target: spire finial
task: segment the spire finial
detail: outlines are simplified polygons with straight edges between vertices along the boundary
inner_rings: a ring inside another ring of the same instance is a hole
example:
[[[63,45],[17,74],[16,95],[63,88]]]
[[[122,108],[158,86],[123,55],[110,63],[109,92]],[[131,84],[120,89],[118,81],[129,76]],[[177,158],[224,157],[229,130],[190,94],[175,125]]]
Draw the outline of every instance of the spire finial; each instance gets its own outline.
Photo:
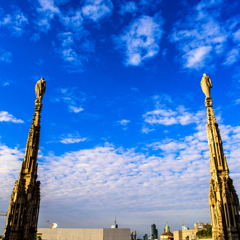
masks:
[[[38,101],[41,102],[43,98],[44,92],[45,94],[46,86],[46,82],[43,77],[36,83],[35,89],[37,102]]]
[[[202,78],[201,83],[202,90],[206,96],[206,99],[211,98],[210,94],[210,90],[212,87],[212,82],[210,77],[205,74],[207,73],[204,73]]]

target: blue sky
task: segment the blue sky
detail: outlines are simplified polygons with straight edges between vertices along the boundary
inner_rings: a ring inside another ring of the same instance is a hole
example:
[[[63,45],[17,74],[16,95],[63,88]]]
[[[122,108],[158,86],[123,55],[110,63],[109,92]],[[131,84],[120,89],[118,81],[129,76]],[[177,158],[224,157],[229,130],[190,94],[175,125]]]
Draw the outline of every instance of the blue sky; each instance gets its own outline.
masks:
[[[209,173],[209,158],[206,129],[206,113],[203,94],[200,85],[202,74],[206,72],[213,81],[212,93],[214,108],[224,143],[224,150],[236,190],[240,194],[240,164],[238,159],[240,146],[239,80],[240,76],[239,58],[240,44],[240,2],[229,0],[194,1],[141,0],[137,1],[85,0],[81,1],[67,0],[39,0],[29,1],[11,0],[2,2],[0,7],[0,161],[1,165],[0,174],[1,191],[0,202],[0,211],[7,211],[11,192],[19,172],[34,108],[35,93],[34,88],[37,80],[44,77],[48,85],[43,101],[38,175],[41,182],[41,201],[39,227],[47,227],[47,220],[58,223],[59,227],[98,228],[109,227],[113,222],[116,214],[119,227],[130,227],[132,231],[136,230],[139,236],[150,233],[150,224],[155,223],[161,234],[167,219],[172,230],[180,230],[182,219],[190,229],[196,221],[210,222],[208,205]],[[0,217],[0,233],[3,232],[6,218]]]

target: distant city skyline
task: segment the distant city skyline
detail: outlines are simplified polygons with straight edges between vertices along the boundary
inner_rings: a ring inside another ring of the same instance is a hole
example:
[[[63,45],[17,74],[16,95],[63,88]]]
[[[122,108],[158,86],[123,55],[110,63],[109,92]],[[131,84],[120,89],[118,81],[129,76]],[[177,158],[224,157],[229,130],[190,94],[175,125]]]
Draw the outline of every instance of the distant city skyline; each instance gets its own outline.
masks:
[[[59,228],[108,228],[112,225],[116,214],[119,228],[129,228],[142,237],[145,233],[149,234],[151,224],[155,223],[160,235],[167,219],[172,232],[181,229],[183,218],[186,226],[191,229],[196,221],[210,222],[209,204],[208,200],[210,172],[206,125],[206,109],[204,105],[205,96],[202,91],[200,82],[204,73],[211,77],[213,85],[212,91],[213,105],[223,142],[223,149],[237,194],[240,194],[240,110],[239,86],[240,72],[239,62],[240,40],[240,3],[233,0],[186,0],[180,1],[154,0],[138,0],[134,1],[116,0],[36,0],[30,1],[10,0],[1,2],[0,13],[0,166],[0,211],[8,212],[10,196],[18,176],[25,151],[26,142],[34,111],[35,92],[34,88],[37,81],[43,76],[46,81],[46,92],[43,99],[43,107],[41,119],[40,147],[38,161],[38,178],[41,182],[41,197],[39,223],[40,228],[48,227],[48,222],[57,223]],[[4,231],[6,216],[0,216],[0,235]]]

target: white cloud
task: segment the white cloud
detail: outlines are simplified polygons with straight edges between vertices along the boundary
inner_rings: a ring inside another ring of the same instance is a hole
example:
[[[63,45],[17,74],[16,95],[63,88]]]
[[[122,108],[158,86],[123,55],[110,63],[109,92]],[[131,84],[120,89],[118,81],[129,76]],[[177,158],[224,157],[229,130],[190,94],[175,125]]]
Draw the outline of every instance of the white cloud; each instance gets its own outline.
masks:
[[[121,4],[119,13],[122,15],[124,15],[126,13],[135,13],[138,9],[135,2],[131,1],[127,2],[123,3],[125,4]]]
[[[179,52],[180,61],[184,68],[191,69],[195,69],[199,70],[206,66],[214,66],[213,60],[220,59],[225,53],[228,47],[229,43],[229,38],[231,38],[238,20],[221,21],[220,12],[222,11],[215,11],[216,5],[220,10],[222,6],[222,1],[211,1],[202,1],[200,2],[186,13],[185,12],[186,17],[176,23],[174,27],[170,36],[170,40],[175,43]],[[231,59],[225,60],[225,64],[228,64],[233,61],[233,54]]]
[[[85,19],[90,19],[96,22],[105,17],[111,15],[113,7],[111,0],[85,0],[84,5],[80,8],[75,9],[67,7],[68,11],[60,10],[60,5],[65,5],[68,1],[41,0],[40,0],[38,0],[39,5],[36,9],[39,15],[36,23],[41,31],[47,32],[51,27],[51,22],[56,16],[64,27],[64,31],[72,31],[75,33],[81,33],[83,27],[83,23]]]
[[[40,12],[44,12],[59,14],[60,12],[59,8],[56,6],[55,5],[54,0],[38,0],[40,7],[38,10]]]
[[[87,140],[87,138],[84,138],[80,137],[78,133],[73,135],[72,134],[68,134],[67,137],[62,137],[62,139],[60,141],[61,143],[66,144],[70,144],[82,142]]]
[[[0,122],[7,122],[20,123],[24,123],[24,121],[20,119],[15,118],[14,116],[6,111],[0,111]]]
[[[204,117],[204,111],[199,111],[196,113],[191,113],[186,110],[183,106],[179,106],[176,110],[165,108],[158,109],[148,112],[147,113],[143,115],[144,121],[152,125],[154,124],[158,124],[167,126],[176,124],[187,125],[193,123],[199,123]]]
[[[222,2],[222,0],[202,0],[196,5],[196,9],[199,10],[207,9],[215,6],[216,5],[221,4]]]
[[[115,38],[118,48],[121,48],[124,52],[126,57],[125,60],[125,65],[129,65],[136,66],[140,65],[144,60],[152,58],[157,55],[160,49],[159,45],[162,35],[163,31],[162,29],[163,21],[160,17],[156,15],[155,18],[147,16],[142,16],[132,22],[128,27],[124,29],[123,34]]]
[[[15,7],[15,9],[12,14],[8,14],[4,15],[2,19],[0,21],[0,26],[3,27],[8,27],[12,35],[17,36],[22,36],[24,29],[25,26],[29,23],[28,20],[27,16],[22,13],[21,9]]]
[[[205,65],[205,60],[209,57],[210,51],[211,53],[212,47],[210,46],[200,46],[200,47],[190,50],[190,51],[183,55],[183,60],[184,58],[186,62],[185,65],[186,68],[195,68],[204,67]]]
[[[85,4],[82,8],[82,12],[84,16],[85,17],[90,19],[96,22],[105,17],[111,15],[113,7],[111,0],[86,0]]]
[[[52,99],[54,100],[51,101],[55,102],[59,102],[61,101],[67,104],[70,112],[78,113],[84,110],[81,106],[86,100],[86,94],[77,90],[77,88],[60,88],[56,91],[58,92],[58,96]]]
[[[148,134],[149,132],[154,131],[156,130],[152,128],[152,129],[149,128],[145,126],[143,128],[142,126],[141,132],[144,133]]]
[[[239,57],[239,49],[240,45],[239,44],[238,48],[233,48],[229,53],[228,51],[227,57],[224,63],[222,64],[227,65],[231,65],[238,61]]]
[[[68,29],[70,29],[77,32],[78,31],[80,31],[83,27],[82,28],[83,20],[81,9],[77,9],[76,11],[70,12],[66,15],[61,17],[60,20],[64,26]]]
[[[238,30],[237,31],[233,33],[233,40],[237,42],[240,41],[240,29]]]
[[[124,119],[120,121],[118,121],[121,125],[125,126],[131,121],[129,120]]]
[[[78,143],[84,141],[86,141],[86,138],[65,138],[59,141],[64,144],[69,144]]]
[[[59,226],[73,227],[76,221],[83,227],[87,227],[90,221],[92,227],[98,226],[94,219],[98,216],[97,220],[112,218],[114,212],[127,226],[135,229],[142,234],[140,225],[146,225],[146,215],[150,219],[156,219],[160,222],[164,222],[170,215],[175,215],[176,221],[172,218],[171,226],[179,227],[179,223],[183,215],[186,222],[193,223],[199,218],[206,222],[210,221],[208,198],[210,172],[209,161],[209,153],[207,141],[206,118],[197,125],[191,134],[180,138],[164,139],[158,142],[153,142],[146,147],[154,153],[143,153],[137,149],[126,149],[108,144],[80,150],[67,152],[59,156],[50,153],[46,156],[39,156],[38,174],[41,185],[41,207],[40,216],[46,221],[49,216],[49,210],[58,221]],[[0,145],[0,168],[1,193],[0,204],[7,207],[14,182],[18,177],[21,163],[18,159],[23,158],[23,153],[19,150]],[[220,131],[224,142],[223,146],[236,191],[240,193],[240,182],[239,173],[240,163],[237,158],[240,154],[240,127],[220,125]],[[68,136],[64,139],[82,139],[76,136],[72,138]],[[84,209],[77,209],[78,205],[84,205]],[[89,222],[84,224],[87,215]],[[169,112],[163,114],[169,117]],[[79,221],[80,212],[82,217]],[[40,221],[40,225],[45,223]]]
[[[69,109],[73,111],[74,113],[78,113],[84,110],[82,107],[69,106]]]
[[[11,62],[11,58],[12,56],[11,52],[5,50],[0,48],[0,61],[4,62],[9,63]]]
[[[50,23],[53,18],[57,15],[61,14],[60,9],[55,5],[54,0],[38,0],[39,6],[37,9],[38,15],[39,13],[39,18],[37,22],[38,27],[39,25],[40,30],[46,32],[51,28],[51,24]]]
[[[72,62],[72,61],[76,62],[78,61],[78,57],[76,52],[72,48],[74,44],[75,46],[74,34],[71,32],[66,32],[58,34],[58,36],[62,43],[61,42],[62,48],[62,56],[64,60],[68,62]]]
[[[24,153],[16,148],[10,148],[0,143],[0,162],[1,166],[0,171],[0,178],[1,186],[2,190],[1,197],[4,197],[6,200],[6,211],[8,206],[11,192],[14,186],[14,181],[18,178],[20,169],[21,167],[21,160],[23,160],[24,154]]]
[[[78,66],[78,67],[82,65],[82,62],[84,58],[83,56],[77,53],[75,48],[76,44],[75,37],[74,33],[70,32],[64,32],[57,35],[61,43],[61,45],[57,51],[60,53],[64,61],[73,65],[74,66]]]
[[[162,153],[158,154],[157,142],[148,147],[153,148],[155,153],[151,155],[138,152],[133,149],[116,148],[110,144],[77,151],[66,152],[59,157],[51,153],[47,156],[43,156],[39,163],[38,170],[39,179],[41,183],[41,216],[45,218],[49,213],[49,209],[45,212],[47,206],[51,208],[51,213],[56,216],[55,209],[68,209],[63,214],[71,218],[69,225],[61,217],[57,217],[60,225],[67,227],[71,226],[76,219],[74,212],[76,212],[78,216],[80,211],[83,216],[87,215],[93,225],[91,218],[92,214],[104,214],[104,218],[112,216],[112,212],[117,212],[117,215],[123,214],[123,220],[137,211],[138,218],[142,219],[146,214],[154,218],[178,211],[179,208],[183,209],[185,213],[186,219],[190,221],[193,211],[202,211],[202,209],[208,207],[209,165],[208,146],[206,140],[206,130],[204,130],[205,138],[201,141],[198,135],[203,129],[199,129],[195,134],[188,136],[182,140],[176,140],[172,139],[163,141]],[[76,210],[76,206],[80,204],[84,204],[85,211],[80,210]],[[193,194],[193,190],[196,183],[198,183],[198,191]],[[6,194],[2,194],[3,199],[8,203],[9,199],[6,198]],[[8,180],[7,186],[13,185],[13,181]],[[161,191],[156,191],[156,189],[164,189],[164,193]],[[178,187],[184,185],[184,191]],[[6,193],[5,187],[1,192]],[[6,172],[1,177],[4,179]],[[160,220],[165,221],[165,216]],[[185,143],[187,148],[183,148]],[[169,210],[165,213],[165,208]],[[75,211],[70,211],[68,210],[75,209]],[[132,224],[127,222],[128,226]],[[173,141],[173,145],[169,144]]]
[[[57,36],[61,45],[57,46],[54,44],[56,48],[55,48],[57,53],[59,53],[66,64],[64,67],[70,72],[75,72],[82,71],[83,69],[83,63],[88,61],[88,57],[94,52],[94,46],[93,42],[88,39],[89,33],[83,29],[82,30],[82,31],[76,33],[76,32],[71,31],[59,33]],[[73,26],[70,28],[74,28]]]

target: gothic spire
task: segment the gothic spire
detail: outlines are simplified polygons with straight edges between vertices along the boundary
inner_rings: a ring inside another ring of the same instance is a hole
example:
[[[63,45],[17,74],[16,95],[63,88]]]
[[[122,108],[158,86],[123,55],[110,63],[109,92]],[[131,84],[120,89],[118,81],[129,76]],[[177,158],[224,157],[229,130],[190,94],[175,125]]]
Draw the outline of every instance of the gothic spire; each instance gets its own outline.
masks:
[[[35,88],[36,92],[35,111],[30,129],[28,136],[25,155],[21,168],[19,175],[19,179],[15,182],[15,186],[11,195],[5,230],[3,240],[29,240],[36,239],[36,236],[38,219],[40,203],[40,181],[37,181],[37,167],[38,169],[37,159],[39,146],[40,130],[40,115],[42,107],[42,99],[45,92],[46,84],[45,80],[43,78],[38,81]]]
[[[238,197],[234,188],[232,179],[229,176],[229,170],[227,165],[227,161],[223,151],[223,146],[221,137],[212,106],[212,99],[210,95],[210,90],[212,87],[212,82],[209,76],[204,73],[201,83],[202,89],[206,96],[205,103],[207,110],[207,129],[208,143],[210,155],[210,170],[211,176],[210,183],[209,200],[210,212],[212,224],[212,236],[213,240],[240,240],[240,222],[238,210],[239,210],[239,202]]]

